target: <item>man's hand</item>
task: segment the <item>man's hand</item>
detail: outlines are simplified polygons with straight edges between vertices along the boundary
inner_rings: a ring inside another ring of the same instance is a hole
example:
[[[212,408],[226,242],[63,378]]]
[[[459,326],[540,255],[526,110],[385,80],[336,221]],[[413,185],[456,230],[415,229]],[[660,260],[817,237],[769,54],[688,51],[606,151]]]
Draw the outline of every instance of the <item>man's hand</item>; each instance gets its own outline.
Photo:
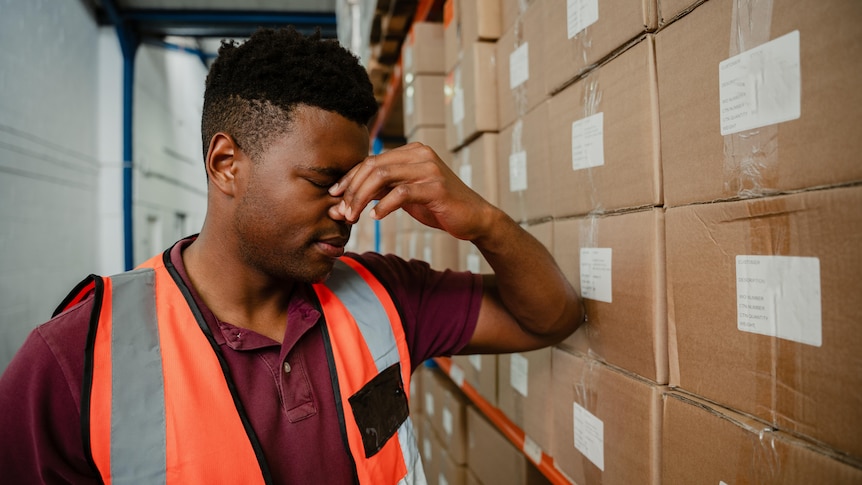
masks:
[[[333,218],[345,220],[350,223],[355,223],[366,206],[374,200],[379,201],[371,211],[371,216],[378,220],[400,208],[425,225],[442,230],[459,239],[473,240],[485,232],[491,220],[490,213],[496,209],[463,183],[457,175],[442,161],[432,149],[420,143],[412,143],[365,159],[328,190],[331,196],[342,197],[342,202],[332,208],[330,214]]]
[[[427,226],[443,230],[457,238],[470,241],[478,248],[494,271],[494,275],[485,275],[484,293],[474,335],[461,353],[497,353],[530,350],[554,344],[573,332],[583,320],[584,311],[579,297],[567,280],[546,248],[500,209],[492,205],[464,184],[428,146],[412,143],[376,156],[369,157],[352,169],[328,191],[332,197],[342,197],[342,201],[330,209],[330,217],[355,223],[366,206],[374,200],[379,201],[370,214],[379,220],[400,207]]]

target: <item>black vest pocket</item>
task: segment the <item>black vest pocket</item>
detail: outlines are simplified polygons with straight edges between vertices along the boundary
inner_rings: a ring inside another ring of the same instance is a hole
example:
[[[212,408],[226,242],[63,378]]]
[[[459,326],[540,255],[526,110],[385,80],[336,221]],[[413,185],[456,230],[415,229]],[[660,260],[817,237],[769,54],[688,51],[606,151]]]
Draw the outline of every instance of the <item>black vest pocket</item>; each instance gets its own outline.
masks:
[[[366,456],[369,458],[379,452],[387,441],[407,418],[409,414],[408,402],[401,377],[400,363],[396,363],[383,371],[376,376],[361,389],[349,398],[355,421],[361,434]]]

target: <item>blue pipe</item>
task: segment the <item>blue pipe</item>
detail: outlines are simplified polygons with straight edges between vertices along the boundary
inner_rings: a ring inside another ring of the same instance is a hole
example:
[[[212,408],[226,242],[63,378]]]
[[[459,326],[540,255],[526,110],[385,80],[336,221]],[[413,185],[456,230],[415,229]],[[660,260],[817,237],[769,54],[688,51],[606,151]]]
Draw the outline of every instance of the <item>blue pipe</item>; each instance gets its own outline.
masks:
[[[122,171],[123,193],[124,264],[126,271],[134,268],[133,191],[133,113],[134,71],[135,56],[139,41],[120,14],[114,0],[104,0],[103,5],[115,27],[123,56],[123,166]]]
[[[381,250],[381,224],[379,219],[374,221],[374,251],[380,254]],[[379,138],[375,137],[373,143],[372,149],[372,153],[375,155],[382,153],[384,147],[382,142]]]

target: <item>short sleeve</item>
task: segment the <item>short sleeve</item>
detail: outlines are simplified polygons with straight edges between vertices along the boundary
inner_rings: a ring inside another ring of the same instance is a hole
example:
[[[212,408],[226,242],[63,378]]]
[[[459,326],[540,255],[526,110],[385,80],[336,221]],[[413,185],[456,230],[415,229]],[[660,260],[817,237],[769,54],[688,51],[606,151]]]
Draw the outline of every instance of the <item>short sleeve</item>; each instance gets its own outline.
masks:
[[[351,256],[362,262],[388,289],[401,313],[413,369],[429,358],[455,354],[468,344],[476,327],[483,293],[481,275],[451,270],[435,271],[426,262],[415,260],[406,261],[394,255],[383,255],[370,252]]]

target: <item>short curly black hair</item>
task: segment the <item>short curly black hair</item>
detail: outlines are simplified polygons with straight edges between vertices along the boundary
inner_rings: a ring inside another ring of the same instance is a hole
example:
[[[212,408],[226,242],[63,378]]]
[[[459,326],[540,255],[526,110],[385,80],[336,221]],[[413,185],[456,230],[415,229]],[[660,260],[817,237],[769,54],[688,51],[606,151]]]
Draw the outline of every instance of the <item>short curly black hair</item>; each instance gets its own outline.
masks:
[[[207,75],[202,116],[202,135],[204,158],[206,158],[210,141],[217,132],[226,132],[254,160],[275,137],[287,132],[295,108],[300,105],[307,105],[337,113],[358,124],[367,125],[378,109],[372,86],[367,73],[357,57],[334,40],[322,39],[319,31],[307,37],[290,27],[281,29],[258,29],[246,42],[223,41],[216,58]]]

